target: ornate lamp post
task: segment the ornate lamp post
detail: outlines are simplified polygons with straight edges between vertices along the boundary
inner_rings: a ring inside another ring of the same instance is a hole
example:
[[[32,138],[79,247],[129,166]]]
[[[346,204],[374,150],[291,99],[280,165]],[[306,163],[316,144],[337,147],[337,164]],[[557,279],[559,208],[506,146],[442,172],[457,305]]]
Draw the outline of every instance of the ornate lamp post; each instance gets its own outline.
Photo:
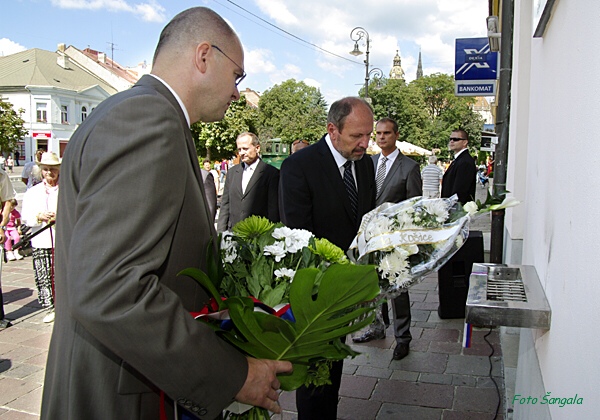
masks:
[[[366,56],[364,61],[365,65],[365,99],[369,100],[368,89],[370,77],[372,74],[375,78],[379,78],[383,77],[383,73],[381,69],[375,68],[369,71],[369,47],[370,41],[368,32],[364,28],[360,27],[357,27],[352,30],[350,35],[351,39],[355,42],[353,51],[349,53],[354,56],[358,56],[362,54],[362,51],[359,49],[358,42],[364,38],[366,43]]]

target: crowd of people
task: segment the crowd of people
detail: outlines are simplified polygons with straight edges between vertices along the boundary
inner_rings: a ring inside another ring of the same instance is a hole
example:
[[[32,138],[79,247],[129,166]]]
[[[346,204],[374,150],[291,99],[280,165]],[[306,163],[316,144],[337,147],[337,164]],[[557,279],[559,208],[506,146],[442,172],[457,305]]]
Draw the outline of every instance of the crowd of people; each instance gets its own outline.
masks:
[[[33,229],[33,260],[38,297],[47,312],[44,322],[55,322],[48,355],[41,418],[158,418],[159,411],[184,413],[214,419],[234,400],[279,413],[277,374],[291,371],[290,362],[253,359],[242,354],[188,314],[203,308],[209,296],[193,281],[178,276],[179,271],[191,267],[206,269],[205,249],[221,233],[249,215],[259,215],[294,228],[302,228],[347,250],[356,233],[363,215],[381,203],[399,201],[420,195],[448,197],[456,192],[463,203],[475,196],[475,162],[467,151],[468,137],[464,130],[453,131],[448,144],[455,158],[443,175],[433,157],[422,171],[417,163],[397,150],[398,125],[390,118],[379,119],[374,132],[382,153],[365,157],[374,124],[373,108],[363,98],[345,97],[330,105],[325,135],[312,146],[305,141],[294,142],[292,155],[284,160],[280,170],[260,160],[260,144],[255,133],[241,133],[236,140],[240,163],[231,167],[227,161],[197,163],[196,150],[189,127],[196,121],[211,122],[222,119],[231,101],[239,99],[238,83],[245,77],[243,45],[233,30],[219,15],[206,7],[195,7],[179,13],[162,29],[150,74],[143,76],[132,89],[111,96],[94,110],[95,118],[87,118],[72,136],[62,160],[52,152],[39,151],[33,164],[24,168],[22,180],[27,186],[20,215],[15,210],[12,189],[5,186],[4,171],[0,171],[0,194],[4,205],[0,239],[10,236],[7,248],[14,244],[20,221]],[[329,386],[300,388],[296,393],[298,419],[335,419],[343,362],[333,363]],[[392,357],[398,361],[409,354],[411,314],[408,292],[392,301],[396,346]],[[355,342],[364,342],[385,337],[385,326],[374,324]],[[217,197],[221,196],[219,215],[216,219]]]

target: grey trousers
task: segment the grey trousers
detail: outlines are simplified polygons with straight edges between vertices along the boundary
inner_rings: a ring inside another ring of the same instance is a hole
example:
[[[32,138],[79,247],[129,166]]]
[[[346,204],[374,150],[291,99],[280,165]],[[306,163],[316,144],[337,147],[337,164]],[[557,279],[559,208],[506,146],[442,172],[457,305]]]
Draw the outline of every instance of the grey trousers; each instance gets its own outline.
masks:
[[[394,319],[394,335],[398,344],[409,344],[412,339],[410,331],[411,317],[409,291],[405,291],[392,300],[392,311]],[[385,301],[380,308],[382,313],[378,313],[375,321],[371,324],[370,329],[374,332],[385,332],[386,327],[390,324],[388,312],[388,305]]]

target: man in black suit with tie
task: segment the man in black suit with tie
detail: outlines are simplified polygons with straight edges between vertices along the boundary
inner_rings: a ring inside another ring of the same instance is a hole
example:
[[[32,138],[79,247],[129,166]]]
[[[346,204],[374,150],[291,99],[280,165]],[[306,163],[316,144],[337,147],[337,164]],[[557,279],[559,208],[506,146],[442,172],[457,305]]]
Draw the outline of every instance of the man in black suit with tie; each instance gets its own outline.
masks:
[[[373,111],[369,104],[361,98],[347,97],[333,103],[328,113],[327,134],[318,142],[291,155],[282,163],[280,189],[280,212],[283,223],[292,228],[303,228],[312,232],[318,237],[325,238],[346,251],[356,234],[363,215],[375,207],[375,179],[373,165],[370,159],[364,157],[373,128]],[[321,387],[302,387],[295,393],[299,420],[320,419],[335,420],[337,416],[337,405],[343,365],[342,361],[333,363],[330,377],[332,384]]]
[[[376,138],[377,144],[381,149],[381,153],[372,156],[376,176],[376,207],[386,202],[397,203],[413,197],[422,195],[422,183],[419,165],[413,160],[403,155],[396,145],[399,135],[397,122],[389,118],[383,118],[376,123]],[[393,300],[394,330],[397,344],[393,353],[393,360],[401,360],[409,354],[409,344],[412,339],[410,331],[411,316],[410,309],[410,302],[408,291],[404,291]],[[377,320],[361,335],[352,339],[356,343],[362,343],[377,339],[385,338],[385,325],[389,322],[387,301],[382,304],[383,321]]]
[[[456,194],[460,203],[464,204],[475,199],[476,182],[476,175],[477,171],[474,159],[469,153],[467,149],[468,143],[468,134],[462,129],[452,131],[449,141],[449,148],[454,154],[454,160],[448,168],[443,176],[442,183],[441,197],[446,198]]]
[[[257,136],[252,133],[246,132],[239,135],[236,141],[241,163],[233,167],[227,172],[217,227],[218,232],[229,230],[238,222],[252,215],[263,216],[274,222],[280,222],[278,198],[279,172],[277,168],[265,163],[259,158],[260,144]]]

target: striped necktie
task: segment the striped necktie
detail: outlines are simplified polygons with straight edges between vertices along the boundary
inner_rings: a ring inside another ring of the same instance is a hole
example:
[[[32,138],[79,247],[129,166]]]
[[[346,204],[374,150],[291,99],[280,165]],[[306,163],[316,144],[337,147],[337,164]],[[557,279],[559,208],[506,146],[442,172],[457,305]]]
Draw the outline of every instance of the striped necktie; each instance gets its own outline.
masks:
[[[357,215],[358,201],[358,195],[356,186],[354,178],[352,172],[352,161],[347,161],[344,165],[344,174],[343,178],[344,182],[348,195],[350,201],[353,214],[355,219]]]
[[[379,196],[381,191],[382,186],[384,182],[386,175],[386,163],[388,159],[386,156],[381,156],[380,159],[380,163],[377,171],[376,180],[376,186],[377,196]]]

